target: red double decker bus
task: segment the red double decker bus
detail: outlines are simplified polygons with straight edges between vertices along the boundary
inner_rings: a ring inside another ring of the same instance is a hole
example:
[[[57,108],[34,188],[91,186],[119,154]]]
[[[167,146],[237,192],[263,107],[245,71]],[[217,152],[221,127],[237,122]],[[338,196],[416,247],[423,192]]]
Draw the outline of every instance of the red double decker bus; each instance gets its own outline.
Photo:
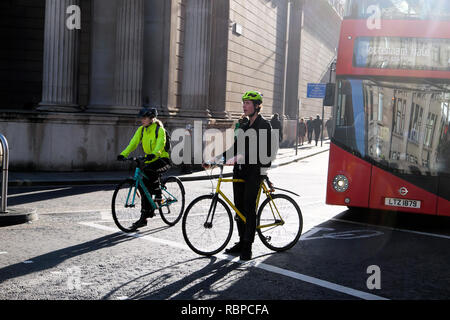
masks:
[[[450,216],[450,133],[448,129],[450,122],[450,0],[349,0],[347,10],[341,29],[336,69],[336,94],[333,112],[333,131],[331,140],[326,200],[327,204],[438,215]]]

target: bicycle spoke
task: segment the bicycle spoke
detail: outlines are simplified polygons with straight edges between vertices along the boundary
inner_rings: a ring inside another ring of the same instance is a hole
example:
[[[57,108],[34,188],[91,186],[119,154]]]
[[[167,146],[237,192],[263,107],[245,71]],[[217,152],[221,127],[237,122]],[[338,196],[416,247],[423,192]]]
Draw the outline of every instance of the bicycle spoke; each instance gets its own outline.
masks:
[[[261,206],[258,213],[258,227],[257,231],[260,238],[265,245],[269,248],[276,251],[282,251],[291,248],[298,240],[300,236],[302,228],[302,218],[300,209],[293,199],[286,195],[282,194],[277,194],[272,197],[272,199],[266,199]]]
[[[136,190],[134,180],[127,180],[118,185],[115,190],[113,195],[112,204],[112,213],[114,221],[119,228],[123,231],[127,232],[131,232],[135,230],[133,223],[140,219],[141,213],[141,205],[140,194],[139,190]],[[134,204],[132,202],[134,198]]]
[[[173,177],[168,177],[165,181],[161,187],[162,196],[163,200],[157,204],[160,205],[159,210],[161,217],[165,223],[171,226],[175,225],[181,218],[184,210],[185,200],[184,189],[181,182],[177,178]]]
[[[212,255],[222,250],[227,244],[231,238],[233,223],[231,213],[222,200],[218,200],[216,204],[214,212],[210,212],[212,201],[212,196],[204,196],[196,199],[190,204],[185,213],[182,226],[184,238],[193,251],[199,254],[206,255]]]

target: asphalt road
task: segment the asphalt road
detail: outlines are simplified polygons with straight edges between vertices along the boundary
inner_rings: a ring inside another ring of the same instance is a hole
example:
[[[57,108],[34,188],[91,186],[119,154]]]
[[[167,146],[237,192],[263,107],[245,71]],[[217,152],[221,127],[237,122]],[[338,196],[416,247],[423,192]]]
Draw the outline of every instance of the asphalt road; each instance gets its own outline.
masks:
[[[118,231],[111,219],[109,209],[113,186],[65,186],[38,188],[9,188],[9,206],[24,206],[36,208],[40,219],[31,223],[0,228],[0,299],[7,300],[189,300],[249,300],[258,301],[281,300],[430,300],[450,298],[448,261],[450,261],[450,223],[448,219],[375,212],[350,212],[343,207],[325,205],[325,187],[328,152],[293,164],[277,168],[270,172],[271,180],[280,187],[292,190],[301,195],[297,200],[302,210],[304,222],[302,238],[295,247],[285,253],[273,253],[258,240],[254,244],[254,257],[251,261],[243,263],[236,258],[222,254],[207,258],[196,255],[184,243],[180,223],[169,229],[158,216],[136,234],[125,234]],[[188,203],[197,196],[211,191],[211,181],[185,182]],[[224,189],[231,191],[231,184]]]

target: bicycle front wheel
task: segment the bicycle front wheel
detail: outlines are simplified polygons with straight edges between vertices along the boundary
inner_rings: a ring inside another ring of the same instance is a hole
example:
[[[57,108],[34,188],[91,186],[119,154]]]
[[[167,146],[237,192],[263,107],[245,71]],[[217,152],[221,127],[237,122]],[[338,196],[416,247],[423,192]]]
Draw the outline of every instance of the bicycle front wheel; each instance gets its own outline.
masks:
[[[184,187],[181,181],[178,178],[170,176],[162,182],[161,186],[163,201],[159,210],[160,215],[162,219],[166,224],[170,226],[174,226],[181,218],[184,210],[185,202],[185,192]]]
[[[192,201],[187,208],[183,216],[182,225],[183,236],[187,244],[192,250],[198,254],[208,256],[213,255],[223,250],[230,240],[233,232],[233,220],[231,212],[229,208],[224,201],[213,195],[205,195],[197,198]]]
[[[257,232],[259,237],[265,246],[274,251],[284,251],[293,247],[297,242],[301,234],[303,224],[301,210],[295,201],[287,195],[283,194],[272,195],[272,199],[268,198],[262,203],[258,211],[257,220]]]
[[[127,179],[119,184],[116,188],[113,194],[112,201],[112,213],[113,219],[115,223],[119,229],[125,232],[132,232],[137,229],[133,227],[133,223],[140,219],[141,213],[141,194],[139,190],[140,189],[136,189],[136,182],[131,179]]]

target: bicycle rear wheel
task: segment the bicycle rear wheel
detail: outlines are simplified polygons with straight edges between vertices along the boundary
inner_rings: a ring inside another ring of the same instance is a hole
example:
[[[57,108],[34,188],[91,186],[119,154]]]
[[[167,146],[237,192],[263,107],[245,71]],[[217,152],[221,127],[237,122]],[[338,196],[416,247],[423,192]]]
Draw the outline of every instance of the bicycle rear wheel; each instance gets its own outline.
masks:
[[[159,210],[160,215],[163,221],[170,226],[174,226],[181,218],[184,210],[185,202],[185,192],[184,187],[181,181],[177,178],[172,176],[163,180],[161,184],[161,188],[163,201]]]
[[[183,216],[182,225],[183,236],[187,244],[192,250],[198,254],[208,256],[213,255],[223,250],[230,240],[233,232],[233,220],[231,212],[229,208],[224,201],[212,195],[205,195],[197,198],[192,201],[187,208]]]
[[[128,179],[118,184],[113,194],[112,201],[112,213],[113,219],[115,223],[119,229],[125,232],[132,232],[137,229],[133,227],[133,223],[137,221],[141,216],[141,193],[138,188],[136,191],[135,181],[131,179]],[[134,196],[134,202],[132,201]]]
[[[297,242],[301,234],[303,224],[301,210],[295,201],[287,195],[283,194],[272,195],[272,201],[269,197],[262,203],[258,211],[257,218],[257,232],[259,237],[265,246],[274,251],[284,251],[293,247]]]

